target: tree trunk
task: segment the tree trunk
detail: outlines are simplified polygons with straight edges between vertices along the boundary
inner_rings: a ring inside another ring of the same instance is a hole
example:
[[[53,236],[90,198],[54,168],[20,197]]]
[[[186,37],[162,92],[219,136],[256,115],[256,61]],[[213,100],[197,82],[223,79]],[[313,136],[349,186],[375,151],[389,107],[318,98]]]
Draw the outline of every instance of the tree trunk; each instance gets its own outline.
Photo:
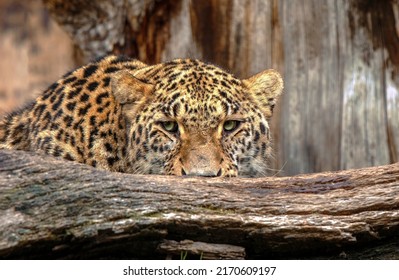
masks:
[[[138,175],[107,172],[76,163],[20,151],[9,151],[1,150],[0,156],[0,258],[108,258],[179,258],[187,252],[189,257],[204,258],[246,258],[250,259],[265,258],[388,258],[399,259],[399,164],[336,172],[301,175],[293,177],[245,178],[204,178]]]
[[[0,52],[1,56],[0,71],[0,118],[5,114],[10,112],[15,108],[19,108],[36,97],[40,93],[52,83],[74,67],[73,58],[73,46],[72,42],[66,33],[62,30],[58,24],[51,19],[40,1],[12,0],[0,0]]]

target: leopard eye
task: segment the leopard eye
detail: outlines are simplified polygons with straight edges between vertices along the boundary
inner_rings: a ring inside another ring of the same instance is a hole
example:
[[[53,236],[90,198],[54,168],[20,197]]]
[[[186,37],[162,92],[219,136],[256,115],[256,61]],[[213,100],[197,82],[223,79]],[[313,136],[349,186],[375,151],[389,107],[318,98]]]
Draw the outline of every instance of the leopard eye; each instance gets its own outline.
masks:
[[[235,120],[228,120],[224,122],[223,126],[223,130],[226,132],[231,132],[235,130],[239,125],[239,121]]]
[[[173,121],[164,121],[166,122],[162,122],[162,127],[167,131],[172,133],[176,133],[178,130],[178,126],[177,122]]]

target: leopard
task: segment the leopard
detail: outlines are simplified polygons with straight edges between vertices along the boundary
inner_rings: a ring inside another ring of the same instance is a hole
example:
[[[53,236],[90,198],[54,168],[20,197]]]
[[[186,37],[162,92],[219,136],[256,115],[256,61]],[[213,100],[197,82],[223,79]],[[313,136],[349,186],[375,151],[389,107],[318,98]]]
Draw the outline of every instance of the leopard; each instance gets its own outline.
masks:
[[[245,79],[241,79],[216,65],[192,58],[182,58],[151,65],[125,56],[107,55],[67,73],[41,93],[37,98],[5,116],[0,122],[0,149],[7,149],[31,151],[82,163],[104,170],[123,173],[213,177],[255,177],[268,176],[273,155],[272,141],[269,123],[275,106],[283,90],[283,80],[278,71],[271,69],[264,70]]]

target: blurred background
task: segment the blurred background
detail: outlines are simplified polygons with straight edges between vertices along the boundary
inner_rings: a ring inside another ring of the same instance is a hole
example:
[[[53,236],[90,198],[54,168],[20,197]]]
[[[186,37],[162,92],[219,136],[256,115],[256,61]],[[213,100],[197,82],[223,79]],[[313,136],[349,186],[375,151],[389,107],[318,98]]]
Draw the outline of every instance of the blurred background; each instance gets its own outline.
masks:
[[[274,114],[272,125],[276,159],[274,168],[279,176],[389,164],[399,160],[399,0],[143,0],[42,0],[0,0],[0,116],[32,99],[66,72],[95,58],[109,53],[124,54],[151,64],[179,57],[197,58],[219,65],[240,78],[248,77],[264,69],[274,68],[282,73],[285,83],[284,93]]]

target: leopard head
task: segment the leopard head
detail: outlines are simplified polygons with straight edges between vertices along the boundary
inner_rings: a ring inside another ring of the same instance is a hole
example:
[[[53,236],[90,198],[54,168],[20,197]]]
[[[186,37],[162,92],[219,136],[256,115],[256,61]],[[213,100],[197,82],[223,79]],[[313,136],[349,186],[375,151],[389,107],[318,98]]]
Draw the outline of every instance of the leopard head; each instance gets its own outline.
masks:
[[[247,79],[241,80],[215,66],[196,60],[175,60],[171,62],[145,67],[135,71],[123,70],[114,75],[111,82],[113,94],[122,107],[127,124],[127,160],[131,168],[130,173],[205,176],[266,176],[272,152],[269,125],[269,121],[278,97],[282,93],[283,85],[281,76],[275,70],[266,70]]]

